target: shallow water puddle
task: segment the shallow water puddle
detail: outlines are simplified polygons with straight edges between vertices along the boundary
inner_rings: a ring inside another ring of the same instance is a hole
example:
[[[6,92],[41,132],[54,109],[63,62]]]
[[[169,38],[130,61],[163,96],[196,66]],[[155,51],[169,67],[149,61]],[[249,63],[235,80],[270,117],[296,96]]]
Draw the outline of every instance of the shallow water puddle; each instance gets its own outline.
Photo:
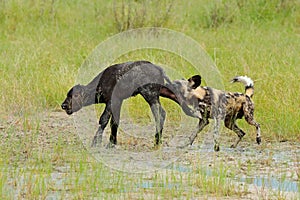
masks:
[[[286,180],[280,180],[276,178],[270,177],[249,177],[243,178],[237,177],[239,178],[227,178],[232,180],[233,182],[244,183],[253,185],[257,187],[270,188],[268,189],[276,190],[282,192],[292,192],[296,193],[299,192],[300,187],[299,189],[300,184],[296,181]],[[172,189],[173,188],[179,187],[181,185],[174,183],[161,183],[159,186],[152,181],[146,181],[139,184],[136,186],[139,188],[148,189],[158,187],[163,187]],[[179,165],[174,166],[168,167],[168,169],[184,173],[189,173],[193,170],[192,169],[188,167]],[[215,176],[212,170],[210,169],[205,169],[205,174],[207,177],[211,177]]]
[[[258,187],[266,187],[275,190],[285,192],[299,192],[299,187],[300,183],[299,183],[296,181],[285,180],[281,181],[275,178],[269,177],[255,177],[253,178],[249,177],[247,178],[242,178],[236,179],[236,181],[241,182],[247,183],[248,184],[252,184]]]
[[[180,187],[180,184],[176,183],[178,184],[174,183],[166,183],[156,184],[150,181],[146,181],[137,186],[139,188],[148,189],[160,187],[171,189],[174,189],[175,187],[175,189]]]

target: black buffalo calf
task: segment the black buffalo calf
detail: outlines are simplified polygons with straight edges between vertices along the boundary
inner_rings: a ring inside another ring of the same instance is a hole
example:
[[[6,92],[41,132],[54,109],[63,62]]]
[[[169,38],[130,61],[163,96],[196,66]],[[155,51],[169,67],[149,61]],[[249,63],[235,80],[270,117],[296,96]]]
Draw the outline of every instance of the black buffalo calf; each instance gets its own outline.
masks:
[[[117,144],[117,131],[119,123],[121,106],[124,99],[140,94],[146,101],[150,107],[155,120],[156,127],[155,142],[156,146],[161,143],[162,131],[166,114],[159,101],[159,96],[165,97],[170,99],[181,105],[185,113],[190,116],[201,118],[200,113],[191,110],[183,100],[184,99],[179,93],[172,89],[170,84],[166,86],[165,81],[171,83],[169,79],[161,68],[147,61],[138,61],[134,62],[129,62],[113,65],[107,68],[98,75],[87,85],[76,85],[68,92],[67,97],[60,107],[69,115],[81,109],[82,107],[94,104],[103,103],[107,104],[99,120],[99,127],[92,142],[92,146],[94,146],[102,141],[102,134],[110,119],[111,127],[111,133],[109,146]]]

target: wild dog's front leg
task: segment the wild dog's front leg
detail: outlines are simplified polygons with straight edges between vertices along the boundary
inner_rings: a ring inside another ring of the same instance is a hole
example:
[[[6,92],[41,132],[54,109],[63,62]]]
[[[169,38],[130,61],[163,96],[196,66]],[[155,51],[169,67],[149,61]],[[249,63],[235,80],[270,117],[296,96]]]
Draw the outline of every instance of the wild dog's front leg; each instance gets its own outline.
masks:
[[[257,124],[256,130],[257,128],[257,134],[256,138],[257,144],[260,144],[261,143],[261,139],[260,128],[260,124]]]
[[[204,127],[209,124],[209,122],[207,118],[206,117],[204,118],[199,120],[198,128],[196,132],[191,134],[189,137],[189,144],[192,145],[194,141],[197,136],[198,133],[201,132]]]
[[[205,126],[209,124],[209,120],[208,119],[210,114],[206,104],[204,104],[200,102],[199,105],[199,109],[200,107],[199,111],[202,113],[200,113],[203,118],[198,120],[200,121],[199,122],[198,127],[196,132],[191,134],[189,138],[190,143],[188,144],[192,145],[194,141],[197,136],[198,133],[202,131]]]
[[[219,132],[221,119],[217,117],[218,118],[214,118],[215,123],[214,126],[213,134],[214,142],[214,151],[218,151],[220,150],[219,141]]]
[[[219,139],[220,124],[223,119],[224,121],[225,115],[225,104],[223,102],[224,98],[225,97],[221,96],[217,105],[212,106],[212,110],[211,110],[214,121],[215,121],[213,133],[214,143],[214,149],[215,151],[219,151],[220,150]]]

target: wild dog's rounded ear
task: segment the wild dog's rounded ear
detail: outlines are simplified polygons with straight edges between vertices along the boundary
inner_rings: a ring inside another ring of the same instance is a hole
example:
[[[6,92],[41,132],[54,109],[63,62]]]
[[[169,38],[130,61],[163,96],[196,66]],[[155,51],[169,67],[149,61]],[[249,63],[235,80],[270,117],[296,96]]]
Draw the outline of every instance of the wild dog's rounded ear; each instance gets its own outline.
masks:
[[[194,75],[194,76],[188,79],[188,81],[190,82],[190,86],[193,90],[194,89],[201,85],[201,76],[199,75]]]

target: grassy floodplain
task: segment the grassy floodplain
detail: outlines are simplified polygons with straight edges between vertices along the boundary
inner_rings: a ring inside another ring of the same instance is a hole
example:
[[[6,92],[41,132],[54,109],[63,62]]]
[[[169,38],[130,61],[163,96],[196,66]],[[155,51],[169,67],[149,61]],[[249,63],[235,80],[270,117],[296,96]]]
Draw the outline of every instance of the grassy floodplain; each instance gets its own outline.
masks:
[[[300,2],[296,0],[260,0],[248,1],[244,0],[212,1],[207,0],[182,2],[178,0],[148,1],[139,0],[133,1],[122,0],[118,1],[90,1],[76,0],[72,1],[14,0],[0,0],[0,72],[1,76],[0,103],[0,131],[1,135],[0,160],[0,199],[22,198],[27,199],[43,199],[47,197],[83,199],[97,197],[106,199],[115,198],[148,198],[155,199],[215,197],[242,198],[250,194],[251,189],[246,186],[237,185],[229,179],[235,171],[221,164],[216,164],[210,173],[217,176],[206,176],[206,170],[201,168],[202,161],[196,159],[190,166],[190,171],[186,172],[166,170],[149,174],[131,174],[113,171],[93,159],[86,153],[67,116],[63,119],[52,112],[58,111],[67,91],[73,84],[79,68],[87,56],[100,42],[113,35],[133,28],[158,26],[178,31],[188,35],[201,44],[215,62],[222,76],[225,88],[232,91],[243,91],[242,85],[231,85],[228,80],[237,75],[249,75],[255,82],[255,93],[254,100],[256,104],[255,117],[261,124],[263,141],[266,145],[261,148],[266,149],[275,144],[285,141],[299,144],[300,140],[299,96],[300,86],[299,82],[300,64]],[[188,64],[179,57],[157,50],[141,50],[121,56],[116,62],[141,59],[180,67]],[[240,125],[248,133],[244,140],[252,145],[255,132],[254,128],[241,121]],[[178,107],[164,102],[170,121],[175,120]],[[274,192],[272,197],[283,200],[288,197],[279,192]],[[270,198],[261,190],[255,194],[259,199]],[[250,174],[257,167],[252,161],[246,168]],[[139,117],[144,115],[139,106],[132,111]],[[194,71],[183,71],[186,77],[193,75]],[[138,98],[129,101],[133,105],[142,100]],[[294,175],[299,178],[299,168]],[[231,137],[235,137],[233,133],[228,133]],[[266,159],[266,163],[273,162]]]

